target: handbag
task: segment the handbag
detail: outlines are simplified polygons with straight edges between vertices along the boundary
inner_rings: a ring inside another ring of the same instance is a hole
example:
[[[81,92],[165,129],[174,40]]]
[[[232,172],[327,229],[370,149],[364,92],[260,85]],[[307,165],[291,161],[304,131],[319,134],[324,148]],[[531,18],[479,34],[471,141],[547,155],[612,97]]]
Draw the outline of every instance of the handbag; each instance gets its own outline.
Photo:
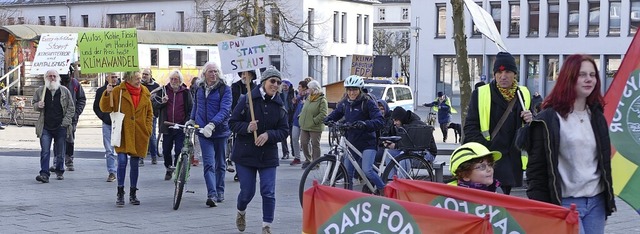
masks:
[[[119,111],[122,111],[121,110],[122,90],[120,90],[120,96],[118,106],[118,111],[110,113],[111,121],[111,145],[115,147],[120,147],[121,144],[122,126],[125,115]]]

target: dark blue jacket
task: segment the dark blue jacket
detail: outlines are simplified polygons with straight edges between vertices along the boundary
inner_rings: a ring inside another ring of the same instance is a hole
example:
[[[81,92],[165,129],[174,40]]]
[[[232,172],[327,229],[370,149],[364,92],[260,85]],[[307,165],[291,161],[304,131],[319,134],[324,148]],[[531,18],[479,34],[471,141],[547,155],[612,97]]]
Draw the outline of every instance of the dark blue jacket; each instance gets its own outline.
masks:
[[[306,99],[308,95],[304,95],[306,96],[296,96],[297,101],[295,105],[295,110],[293,116],[293,126],[300,127],[299,120],[299,116],[303,107],[305,99]]]
[[[229,122],[232,130],[236,135],[236,139],[234,143],[231,159],[236,163],[244,166],[260,168],[275,167],[279,165],[278,148],[277,143],[280,142],[288,136],[288,115],[283,106],[283,102],[279,95],[270,100],[264,100],[260,91],[260,86],[258,86],[251,91],[255,118],[258,122],[257,136],[266,132],[268,135],[268,141],[261,147],[256,146],[253,134],[247,131],[251,116],[247,96],[241,97],[233,111]]]
[[[211,138],[229,137],[230,133],[229,125],[228,121],[230,116],[232,96],[230,87],[223,83],[222,81],[218,82],[217,86],[210,91],[209,95],[205,97],[206,93],[204,81],[197,84],[197,88],[193,102],[193,107],[191,111],[190,119],[195,120],[196,124],[202,127],[206,126],[209,122],[215,124],[215,130],[212,134]],[[225,89],[222,96],[220,94],[219,89]]]
[[[446,101],[443,101],[438,103],[438,123],[442,124],[449,123],[451,118],[451,110],[450,106],[446,104]]]
[[[347,97],[337,104],[336,109],[326,117],[325,121],[332,121],[336,122],[343,118],[345,123],[353,123],[357,121],[363,121],[367,124],[365,129],[354,129],[348,130],[345,134],[346,139],[360,151],[367,149],[371,149],[375,150],[377,147],[376,131],[382,128],[384,123],[383,117],[378,108],[375,100],[365,98],[365,93],[352,102],[348,102]]]

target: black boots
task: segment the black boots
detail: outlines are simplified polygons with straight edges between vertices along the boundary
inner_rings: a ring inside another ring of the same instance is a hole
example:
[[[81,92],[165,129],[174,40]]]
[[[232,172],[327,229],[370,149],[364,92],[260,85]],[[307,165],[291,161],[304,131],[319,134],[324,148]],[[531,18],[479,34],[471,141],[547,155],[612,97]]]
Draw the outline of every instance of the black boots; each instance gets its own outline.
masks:
[[[131,187],[130,190],[130,204],[135,205],[140,205],[140,201],[138,200],[136,196],[136,192],[138,189],[134,187]]]
[[[117,188],[118,190],[117,195],[116,206],[119,207],[123,207],[125,205],[124,198],[125,191],[123,186],[118,186]]]

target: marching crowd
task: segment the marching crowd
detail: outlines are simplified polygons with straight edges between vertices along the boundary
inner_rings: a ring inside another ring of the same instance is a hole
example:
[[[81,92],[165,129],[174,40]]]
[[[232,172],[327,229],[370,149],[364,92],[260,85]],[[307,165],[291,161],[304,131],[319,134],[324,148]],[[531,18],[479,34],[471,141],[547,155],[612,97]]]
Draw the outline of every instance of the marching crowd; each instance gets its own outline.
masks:
[[[149,69],[125,73],[121,83],[118,73],[109,74],[104,85],[97,90],[93,110],[101,120],[108,182],[117,181],[117,206],[124,206],[126,169],[129,165],[129,202],[133,205],[141,205],[136,193],[139,167],[144,165],[144,158],[150,156],[152,164],[157,164],[158,155],[164,155],[165,180],[170,180],[185,137],[184,131],[167,127],[164,122],[200,126],[196,136],[196,155],[201,157],[207,191],[206,205],[213,208],[225,200],[225,171],[235,171],[240,187],[237,202],[236,224],[239,231],[245,231],[245,210],[255,195],[259,182],[263,214],[263,233],[269,233],[274,217],[276,168],[282,159],[293,157],[290,166],[301,164],[303,169],[320,156],[320,139],[325,126],[341,120],[354,126],[344,135],[362,154],[360,163],[367,177],[378,190],[373,192],[382,195],[385,185],[372,166],[386,147],[394,156],[400,154],[401,147],[392,142],[380,141],[378,137],[397,135],[397,128],[426,124],[413,112],[400,107],[391,110],[386,102],[367,93],[362,77],[351,75],[344,80],[345,93],[331,113],[320,83],[308,77],[297,83],[297,88],[272,66],[261,72],[259,82],[255,71],[239,72],[240,81],[227,85],[217,63],[209,62],[203,66],[199,76],[188,85],[180,71],[171,71],[167,85],[156,84]],[[526,186],[528,198],[568,207],[573,203],[579,208],[581,233],[603,233],[606,217],[616,210],[612,188],[609,135],[603,113],[603,97],[599,91],[601,83],[594,60],[588,56],[579,54],[568,56],[560,71],[557,84],[544,100],[536,91],[532,96],[526,86],[518,86],[518,67],[510,53],[499,52],[493,67],[494,79],[486,84],[478,84],[473,92],[462,130],[462,145],[451,154],[450,170],[455,179],[452,183],[459,186],[509,194],[512,188]],[[34,109],[40,113],[36,126],[41,148],[40,171],[36,181],[48,183],[52,172],[58,180],[63,180],[65,171],[73,171],[73,140],[77,122],[86,102],[86,98],[76,79],[77,75],[72,68],[70,74],[61,75],[52,69],[45,74],[45,84],[34,93]],[[441,130],[446,141],[451,114],[455,112],[449,99],[442,91],[436,99],[426,105],[436,109]],[[432,136],[424,157],[431,161],[438,152]],[[162,135],[162,152],[156,152],[156,131]],[[122,113],[120,126],[114,126],[113,112]],[[230,158],[226,158],[227,143],[230,137],[233,141]],[[349,177],[354,177],[354,166],[345,160]],[[113,129],[121,132],[116,140],[111,139]],[[54,159],[50,168],[51,146],[52,142]],[[283,152],[280,159],[278,145]]]

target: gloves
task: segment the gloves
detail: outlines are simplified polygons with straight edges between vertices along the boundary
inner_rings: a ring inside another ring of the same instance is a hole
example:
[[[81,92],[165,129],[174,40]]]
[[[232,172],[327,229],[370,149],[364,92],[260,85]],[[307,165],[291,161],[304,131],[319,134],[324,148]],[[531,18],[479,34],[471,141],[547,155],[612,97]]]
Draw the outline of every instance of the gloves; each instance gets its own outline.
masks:
[[[324,125],[328,126],[332,126],[333,125],[333,121],[328,120],[324,120],[323,123]]]
[[[195,120],[189,120],[184,124],[187,126],[195,126],[196,122],[195,124]]]
[[[357,129],[364,129],[366,128],[366,124],[365,122],[360,120],[361,121],[357,121],[353,123],[353,127]]]
[[[204,136],[208,138],[212,136],[212,134],[215,129],[215,125],[212,123],[208,123],[201,131],[201,132]]]

